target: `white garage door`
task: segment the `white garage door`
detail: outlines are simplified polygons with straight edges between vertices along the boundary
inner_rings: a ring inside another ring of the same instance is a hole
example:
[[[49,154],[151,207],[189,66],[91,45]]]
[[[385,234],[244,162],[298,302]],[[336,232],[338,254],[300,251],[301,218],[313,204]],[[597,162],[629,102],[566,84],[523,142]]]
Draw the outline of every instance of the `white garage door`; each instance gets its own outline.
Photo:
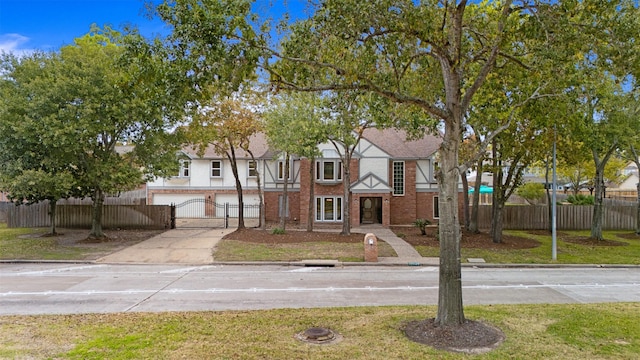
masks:
[[[154,194],[151,202],[155,205],[169,205],[173,204],[176,205],[176,218],[200,218],[205,217],[205,196],[197,194]]]
[[[229,216],[237,218],[238,216],[238,200],[237,195],[233,194],[218,194],[215,198],[216,204],[221,205],[227,203],[230,205],[229,212]],[[246,206],[251,205],[259,205],[259,199],[258,195],[243,195],[243,200],[245,207],[245,217],[248,217]],[[216,217],[224,217],[224,207],[220,206],[216,206]]]

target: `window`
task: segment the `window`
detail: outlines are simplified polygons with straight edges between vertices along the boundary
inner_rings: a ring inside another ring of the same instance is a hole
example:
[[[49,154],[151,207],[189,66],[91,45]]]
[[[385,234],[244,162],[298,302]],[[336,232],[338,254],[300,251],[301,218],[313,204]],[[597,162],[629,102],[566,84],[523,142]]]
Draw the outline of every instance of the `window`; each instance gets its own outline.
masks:
[[[187,160],[180,160],[179,162],[180,164],[179,175],[177,176],[182,177],[189,177],[190,175],[190,167],[191,161]]]
[[[433,199],[433,218],[435,219],[439,218],[439,197],[437,196],[436,195]]]
[[[257,165],[255,161],[251,160],[248,163],[248,176],[251,177],[256,177],[257,175]]]
[[[316,181],[325,181],[329,182],[334,181],[341,181],[343,172],[342,167],[342,162],[338,160],[318,160],[316,163]]]
[[[212,161],[211,162],[211,177],[218,178],[222,177],[222,161],[218,160],[214,160]]]
[[[404,170],[405,163],[402,161],[393,161],[393,195],[397,196],[401,196],[405,194]]]
[[[342,221],[342,197],[330,197],[317,197],[315,210],[316,214],[316,221],[323,222],[337,222]]]
[[[280,180],[285,180],[285,175],[284,177],[285,172],[286,162],[284,161],[278,161],[277,166],[277,179]],[[287,178],[287,180],[291,180],[292,178],[292,167],[293,167],[291,163],[289,163],[289,170]]]

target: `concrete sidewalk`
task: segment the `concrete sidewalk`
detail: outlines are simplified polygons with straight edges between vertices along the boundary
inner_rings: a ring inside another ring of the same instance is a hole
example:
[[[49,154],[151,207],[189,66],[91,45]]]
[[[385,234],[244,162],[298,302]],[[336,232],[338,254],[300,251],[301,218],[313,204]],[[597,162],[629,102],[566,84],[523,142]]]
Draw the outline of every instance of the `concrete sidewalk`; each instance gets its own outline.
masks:
[[[213,249],[223,236],[236,230],[235,229],[207,228],[191,229],[172,229],[142,242],[96,260],[97,263],[134,263],[167,264],[175,263],[186,264],[209,264],[213,263]]]
[[[397,255],[397,257],[379,257],[379,263],[384,264],[406,265],[410,266],[425,265],[439,265],[439,257],[423,257],[416,251],[414,247],[402,239],[396,236],[390,229],[377,225],[373,225],[369,226],[362,226],[357,228],[353,228],[352,232],[365,234],[368,233],[374,233],[378,239],[387,243],[393,248]]]
[[[214,263],[213,254],[214,247],[225,235],[236,230],[235,228],[224,229],[218,228],[194,228],[184,229],[173,229],[132,246],[96,260],[97,263],[125,264],[139,263],[158,264],[170,264],[175,263],[197,265]],[[378,226],[368,226],[351,229],[353,233],[363,233],[363,242],[365,233],[374,233],[379,240],[387,242],[397,253],[398,257],[380,257],[378,263],[365,263],[369,265],[381,264],[390,265],[406,265],[410,266],[425,265],[439,265],[439,258],[424,258],[408,243],[395,235],[391,230]]]

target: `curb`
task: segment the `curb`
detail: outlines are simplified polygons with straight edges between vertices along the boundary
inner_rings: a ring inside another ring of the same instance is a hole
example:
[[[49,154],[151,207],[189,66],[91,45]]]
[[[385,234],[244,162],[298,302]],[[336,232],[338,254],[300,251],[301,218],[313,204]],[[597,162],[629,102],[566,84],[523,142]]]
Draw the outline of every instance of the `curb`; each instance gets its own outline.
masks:
[[[214,261],[210,263],[139,263],[133,262],[119,263],[115,263],[98,262],[90,260],[24,260],[17,259],[13,260],[0,260],[0,264],[70,264],[103,265],[172,265],[195,266],[217,265],[236,266],[281,266],[304,267],[365,267],[369,266],[386,267],[432,267],[436,268],[440,265],[423,263],[415,261],[382,263],[380,262],[346,262],[334,261],[324,264],[313,261],[258,261],[254,262],[248,261]],[[601,268],[605,269],[609,268],[614,269],[626,268],[633,269],[640,269],[640,265],[628,264],[507,264],[485,263],[462,263],[461,268],[521,268],[525,269],[530,268],[547,268],[551,269],[564,268]]]

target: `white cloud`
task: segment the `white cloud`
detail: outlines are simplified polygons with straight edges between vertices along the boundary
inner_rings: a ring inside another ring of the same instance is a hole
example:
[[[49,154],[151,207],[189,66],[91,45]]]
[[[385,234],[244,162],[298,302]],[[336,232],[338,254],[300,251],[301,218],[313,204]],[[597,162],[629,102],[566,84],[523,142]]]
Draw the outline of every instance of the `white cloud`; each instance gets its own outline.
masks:
[[[27,37],[14,33],[7,34],[0,34],[0,52],[12,53],[16,55],[27,54],[25,53],[33,52],[33,49],[28,49],[22,48],[22,45],[26,44],[30,39]]]

